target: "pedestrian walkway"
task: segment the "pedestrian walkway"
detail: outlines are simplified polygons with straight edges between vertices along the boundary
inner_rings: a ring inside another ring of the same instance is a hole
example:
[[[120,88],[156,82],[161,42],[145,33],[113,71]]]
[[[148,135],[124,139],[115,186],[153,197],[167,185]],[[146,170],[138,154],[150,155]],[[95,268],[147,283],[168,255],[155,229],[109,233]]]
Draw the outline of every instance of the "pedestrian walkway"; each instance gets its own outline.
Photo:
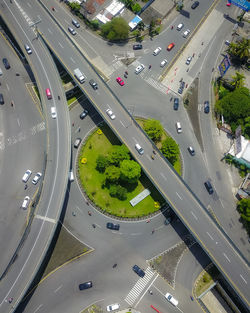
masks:
[[[125,300],[131,307],[145,288],[146,286],[154,275],[155,273],[148,267],[145,272],[145,276],[144,277],[139,279],[132,289],[130,291]]]

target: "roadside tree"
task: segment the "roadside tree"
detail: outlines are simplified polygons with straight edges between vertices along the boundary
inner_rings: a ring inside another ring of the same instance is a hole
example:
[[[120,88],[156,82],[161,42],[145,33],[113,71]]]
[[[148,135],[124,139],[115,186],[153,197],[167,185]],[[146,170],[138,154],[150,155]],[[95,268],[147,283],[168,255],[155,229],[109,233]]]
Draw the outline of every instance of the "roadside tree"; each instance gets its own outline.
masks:
[[[144,126],[143,127],[145,131],[151,139],[155,142],[159,142],[161,139],[163,132],[163,128],[160,122],[160,121],[153,119],[149,119],[144,122]]]
[[[113,165],[110,166],[109,166],[105,169],[105,173],[106,181],[108,181],[110,183],[114,183],[118,182],[118,181],[120,177],[120,169],[117,167]]]
[[[242,199],[238,202],[237,207],[237,208],[240,214],[244,225],[249,235],[250,231],[250,199]]]
[[[110,40],[124,40],[128,38],[129,31],[129,27],[127,23],[124,19],[120,17],[115,17],[117,18],[114,18],[109,22],[101,26],[101,35],[106,38]]]
[[[163,154],[173,166],[178,159],[180,153],[178,144],[175,142],[173,138],[169,137],[168,137],[162,142],[162,146],[161,151]]]
[[[241,63],[245,63],[248,59],[250,55],[250,39],[242,38],[242,39],[238,41],[235,43],[230,43],[229,47],[228,47],[227,51],[230,55],[233,60],[238,61]]]
[[[124,144],[122,145],[114,145],[111,150],[108,154],[108,159],[109,163],[115,165],[115,166],[119,166],[121,161],[125,160],[129,160],[130,159],[129,150]]]

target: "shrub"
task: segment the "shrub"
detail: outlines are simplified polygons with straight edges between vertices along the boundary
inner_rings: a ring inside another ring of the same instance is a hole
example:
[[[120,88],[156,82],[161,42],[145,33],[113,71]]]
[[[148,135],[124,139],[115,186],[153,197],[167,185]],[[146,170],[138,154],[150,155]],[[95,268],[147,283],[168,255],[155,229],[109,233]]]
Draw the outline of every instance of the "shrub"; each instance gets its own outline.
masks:
[[[103,155],[99,155],[97,158],[96,163],[96,168],[100,173],[104,173],[104,172],[106,168],[109,164],[108,158],[107,157]]]

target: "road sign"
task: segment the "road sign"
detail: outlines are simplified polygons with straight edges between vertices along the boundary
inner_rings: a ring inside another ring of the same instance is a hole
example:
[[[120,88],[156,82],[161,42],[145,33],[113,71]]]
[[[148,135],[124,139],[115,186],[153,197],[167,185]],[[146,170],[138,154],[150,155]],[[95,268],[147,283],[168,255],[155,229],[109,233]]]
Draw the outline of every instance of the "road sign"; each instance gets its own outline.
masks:
[[[231,65],[230,62],[228,55],[226,55],[218,67],[219,71],[220,71],[221,77],[223,77]]]
[[[250,9],[250,1],[248,0],[228,0],[228,3],[231,4],[231,3],[239,7],[245,11],[248,12]]]

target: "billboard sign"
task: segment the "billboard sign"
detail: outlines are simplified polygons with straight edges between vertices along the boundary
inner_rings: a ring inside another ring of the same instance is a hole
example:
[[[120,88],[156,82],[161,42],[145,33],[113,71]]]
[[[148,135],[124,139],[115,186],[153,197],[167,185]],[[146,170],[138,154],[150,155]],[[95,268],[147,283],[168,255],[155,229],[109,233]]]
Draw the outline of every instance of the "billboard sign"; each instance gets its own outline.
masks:
[[[231,3],[237,6],[247,12],[250,10],[250,1],[248,0],[228,0],[227,2],[231,4]]]
[[[218,68],[220,72],[221,77],[225,76],[224,75],[227,71],[231,65],[230,62],[228,55],[226,55],[218,67]]]

